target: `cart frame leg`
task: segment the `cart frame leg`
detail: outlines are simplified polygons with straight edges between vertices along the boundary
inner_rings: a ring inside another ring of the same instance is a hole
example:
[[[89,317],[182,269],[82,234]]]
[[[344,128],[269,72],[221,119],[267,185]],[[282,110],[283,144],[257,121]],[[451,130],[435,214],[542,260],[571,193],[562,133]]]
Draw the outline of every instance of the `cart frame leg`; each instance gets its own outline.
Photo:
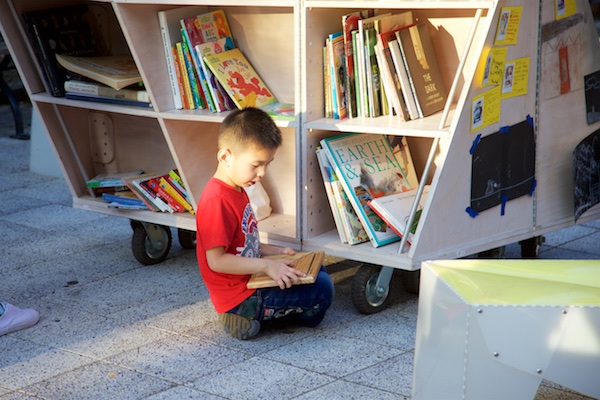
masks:
[[[151,245],[155,248],[163,248],[165,244],[163,235],[161,229],[162,229],[160,225],[143,221],[139,221],[144,228],[148,236]]]
[[[376,284],[376,289],[379,294],[385,293],[389,288],[391,280],[393,275],[394,269],[393,267],[386,266],[382,266]]]

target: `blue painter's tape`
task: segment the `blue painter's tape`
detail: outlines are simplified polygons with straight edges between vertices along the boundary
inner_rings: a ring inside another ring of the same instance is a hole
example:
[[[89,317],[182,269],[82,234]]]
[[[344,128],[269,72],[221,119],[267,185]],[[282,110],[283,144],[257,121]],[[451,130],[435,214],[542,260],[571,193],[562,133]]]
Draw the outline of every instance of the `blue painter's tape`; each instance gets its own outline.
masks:
[[[474,218],[478,216],[478,214],[475,210],[470,207],[468,207],[464,210],[473,218]]]
[[[471,156],[474,153],[475,149],[479,143],[481,139],[481,134],[478,134],[474,140],[471,147],[469,152],[470,152]]]
[[[526,119],[530,126],[533,126],[533,118],[528,114],[526,117]]]
[[[510,131],[510,126],[504,126],[499,129],[499,133],[504,134],[509,133]]]
[[[534,177],[534,179],[531,186],[529,194],[530,197],[533,196],[533,192],[534,192],[537,185],[537,181]]]
[[[508,198],[507,195],[502,195],[501,198],[502,203],[501,206],[501,215],[504,216],[505,214],[505,209]]]

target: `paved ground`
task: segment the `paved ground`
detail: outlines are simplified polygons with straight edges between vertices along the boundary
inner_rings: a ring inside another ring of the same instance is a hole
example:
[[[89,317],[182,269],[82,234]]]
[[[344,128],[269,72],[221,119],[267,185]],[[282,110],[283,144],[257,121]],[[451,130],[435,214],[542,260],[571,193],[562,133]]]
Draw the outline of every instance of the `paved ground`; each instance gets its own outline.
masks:
[[[0,337],[0,399],[284,399],[406,399],[410,397],[418,299],[397,287],[393,291],[391,306],[377,315],[361,315],[351,303],[350,279],[337,283],[334,304],[321,326],[315,329],[295,328],[265,331],[252,341],[238,341],[227,336],[220,327],[199,274],[193,251],[182,249],[175,239],[169,258],[157,266],[141,266],[133,257],[130,245],[132,233],[128,220],[72,208],[66,181],[29,172],[29,142],[8,138],[12,131],[8,106],[0,105],[0,253],[0,300],[40,310],[41,320],[35,327]],[[600,222],[577,226],[548,235],[540,253],[541,258],[600,258]],[[581,399],[585,397],[545,381],[537,393],[536,400]],[[507,257],[519,257],[519,245],[507,246]]]

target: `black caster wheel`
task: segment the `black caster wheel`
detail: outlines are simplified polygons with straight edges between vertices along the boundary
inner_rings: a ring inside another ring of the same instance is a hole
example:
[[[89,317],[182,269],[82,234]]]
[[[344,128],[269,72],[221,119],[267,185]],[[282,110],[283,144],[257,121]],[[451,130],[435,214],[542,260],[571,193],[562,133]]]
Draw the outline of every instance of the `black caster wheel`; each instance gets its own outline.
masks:
[[[195,249],[196,245],[196,232],[182,229],[178,229],[178,239],[181,246],[185,249]]]
[[[482,259],[504,259],[505,257],[505,248],[506,247],[503,246],[495,248],[485,251],[481,252],[477,254],[477,258]]]
[[[417,294],[418,296],[420,284],[420,270],[410,271],[402,270],[401,273],[402,283],[406,291],[411,294]]]
[[[376,286],[378,278],[382,268],[381,266],[366,264],[360,267],[353,278],[351,289],[351,298],[354,305],[359,312],[363,314],[373,314],[383,310],[388,304],[389,287],[378,290]]]
[[[519,242],[521,249],[521,257],[525,259],[537,259],[539,255],[539,251],[541,244],[545,242],[545,236],[538,236],[532,238],[526,239]]]
[[[159,263],[165,260],[169,252],[172,242],[172,235],[169,227],[147,223],[143,224],[139,223],[134,228],[132,240],[132,252],[137,261],[144,265],[151,265]]]

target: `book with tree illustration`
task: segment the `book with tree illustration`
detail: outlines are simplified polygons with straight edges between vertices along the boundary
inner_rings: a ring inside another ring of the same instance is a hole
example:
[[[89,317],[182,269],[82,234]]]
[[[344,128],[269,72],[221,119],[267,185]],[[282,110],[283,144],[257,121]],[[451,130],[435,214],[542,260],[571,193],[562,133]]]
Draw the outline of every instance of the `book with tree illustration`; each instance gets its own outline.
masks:
[[[298,252],[294,255],[280,255],[266,256],[265,258],[280,260],[294,260],[293,267],[307,274],[306,276],[300,278],[300,284],[307,284],[314,283],[322,265],[325,255],[323,251],[316,251],[314,252]],[[251,289],[256,288],[276,287],[278,286],[275,280],[263,273],[252,275],[246,286]]]
[[[239,49],[235,48],[230,50],[204,57],[204,60],[239,109],[247,107],[260,107],[273,102],[277,101],[275,97],[268,88],[259,76],[250,63]]]
[[[377,247],[397,241],[399,237],[368,205],[369,201],[376,198],[413,189],[410,184],[386,136],[375,134],[346,134],[322,139],[321,146],[325,150],[350,202],[366,230],[373,246]]]

